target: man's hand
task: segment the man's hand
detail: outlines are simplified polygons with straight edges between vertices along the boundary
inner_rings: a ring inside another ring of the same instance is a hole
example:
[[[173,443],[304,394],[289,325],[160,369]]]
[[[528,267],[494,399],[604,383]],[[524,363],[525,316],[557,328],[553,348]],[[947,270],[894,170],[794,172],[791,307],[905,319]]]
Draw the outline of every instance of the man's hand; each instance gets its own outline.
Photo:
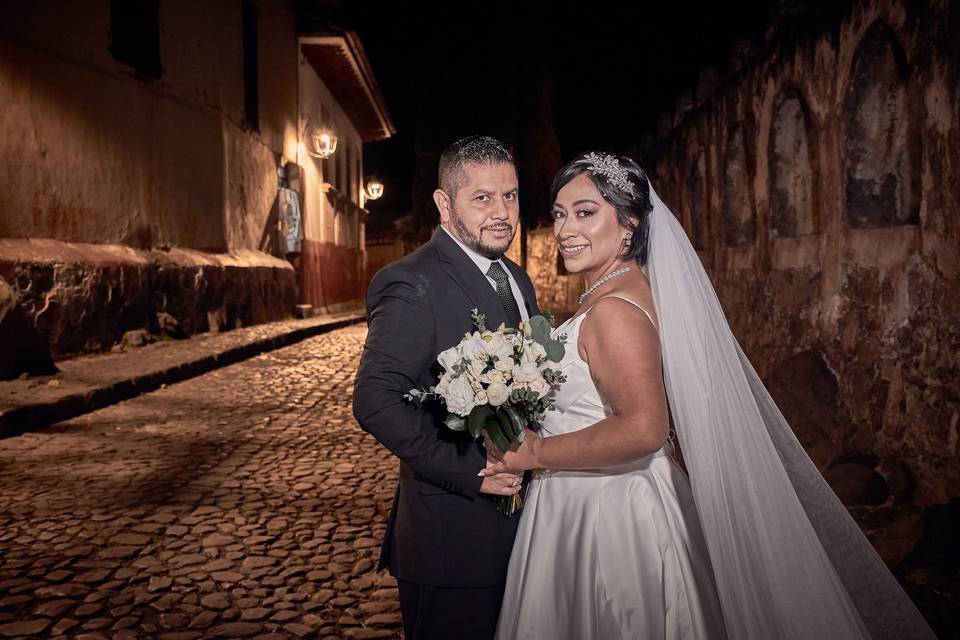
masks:
[[[510,473],[499,473],[485,477],[480,488],[480,493],[484,493],[503,496],[511,496],[517,494],[520,490],[522,486],[522,476]],[[480,473],[484,473],[498,462],[488,455],[486,469]]]

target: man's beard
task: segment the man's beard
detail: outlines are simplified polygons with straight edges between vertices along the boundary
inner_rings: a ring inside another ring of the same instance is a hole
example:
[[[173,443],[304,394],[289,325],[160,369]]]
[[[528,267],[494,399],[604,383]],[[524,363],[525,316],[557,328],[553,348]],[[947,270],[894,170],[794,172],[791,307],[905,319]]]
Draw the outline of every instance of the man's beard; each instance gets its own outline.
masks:
[[[451,208],[451,220],[461,241],[470,248],[479,254],[489,259],[494,260],[502,258],[504,253],[512,241],[514,228],[509,223],[503,222],[502,224],[511,229],[511,237],[502,248],[492,246],[484,244],[481,238],[483,228],[481,226],[480,235],[475,235],[464,225],[456,211]]]

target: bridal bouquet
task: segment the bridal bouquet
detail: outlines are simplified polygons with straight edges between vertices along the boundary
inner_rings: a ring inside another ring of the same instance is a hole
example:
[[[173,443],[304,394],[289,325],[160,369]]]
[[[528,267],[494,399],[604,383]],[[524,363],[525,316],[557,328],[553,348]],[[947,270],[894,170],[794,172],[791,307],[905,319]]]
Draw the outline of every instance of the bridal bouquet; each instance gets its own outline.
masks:
[[[486,435],[496,448],[505,453],[515,443],[522,443],[527,425],[534,426],[542,420],[546,412],[554,408],[554,393],[566,379],[556,366],[563,359],[565,336],[551,337],[553,317],[549,313],[532,317],[515,329],[502,325],[494,331],[485,327],[485,316],[474,309],[471,314],[476,331],[466,334],[459,344],[439,354],[437,360],[444,370],[438,383],[428,390],[412,389],[403,397],[408,401],[425,402],[433,399],[443,402],[447,408],[446,426],[455,431],[467,431],[475,440]],[[512,515],[522,507],[522,498],[515,496],[497,498],[498,508],[503,514]]]

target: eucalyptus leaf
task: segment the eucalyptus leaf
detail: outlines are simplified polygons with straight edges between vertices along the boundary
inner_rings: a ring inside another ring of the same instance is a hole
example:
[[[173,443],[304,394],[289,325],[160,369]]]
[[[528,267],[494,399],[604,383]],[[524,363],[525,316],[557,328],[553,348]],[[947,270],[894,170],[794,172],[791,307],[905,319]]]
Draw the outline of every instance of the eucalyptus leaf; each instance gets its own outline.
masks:
[[[544,316],[539,315],[530,318],[531,334],[532,339],[543,346],[548,358],[553,361],[557,362],[561,361],[565,354],[565,348],[563,343],[551,337],[552,325]]]
[[[555,340],[551,340],[551,341],[543,345],[548,359],[555,362],[560,362],[563,358],[565,354],[565,348],[563,344]]]
[[[541,315],[530,317],[529,323],[531,330],[531,337],[537,342],[543,345],[551,339],[550,335],[552,328],[549,322]]]

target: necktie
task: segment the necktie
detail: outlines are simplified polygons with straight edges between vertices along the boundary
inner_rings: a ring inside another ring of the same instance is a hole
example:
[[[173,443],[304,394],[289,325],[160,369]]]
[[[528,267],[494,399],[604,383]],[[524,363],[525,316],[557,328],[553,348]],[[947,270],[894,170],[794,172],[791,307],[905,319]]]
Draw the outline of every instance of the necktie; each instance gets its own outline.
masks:
[[[487,272],[488,276],[496,282],[496,293],[503,307],[507,317],[507,325],[514,328],[518,326],[521,320],[521,315],[516,300],[513,295],[510,285],[508,274],[498,261],[493,261]]]

